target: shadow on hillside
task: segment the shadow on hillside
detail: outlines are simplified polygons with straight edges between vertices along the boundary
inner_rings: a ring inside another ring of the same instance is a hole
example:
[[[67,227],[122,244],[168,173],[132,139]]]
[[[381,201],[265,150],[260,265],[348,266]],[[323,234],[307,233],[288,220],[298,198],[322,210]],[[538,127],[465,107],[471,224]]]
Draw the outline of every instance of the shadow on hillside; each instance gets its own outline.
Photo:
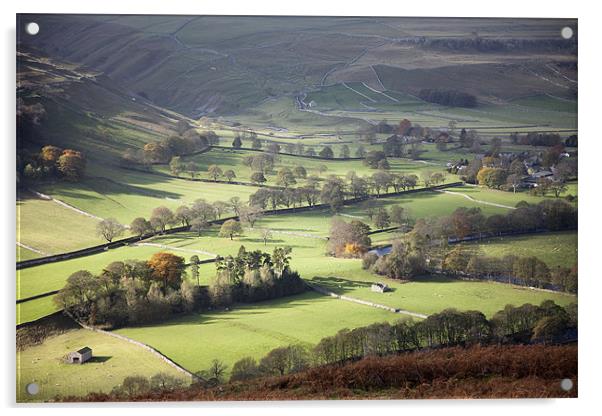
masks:
[[[425,275],[423,276],[419,276],[412,279],[412,282],[419,283],[451,283],[459,281],[453,278],[440,275]]]
[[[175,317],[172,319],[161,322],[150,323],[146,325],[131,326],[127,328],[159,328],[165,326],[177,326],[208,325],[228,322],[232,325],[236,325],[236,321],[240,321],[246,316],[257,316],[269,314],[280,310],[297,308],[314,304],[318,301],[329,301],[331,297],[309,290],[300,294],[293,295],[254,303],[238,304],[232,306],[227,309],[223,308],[217,308]],[[132,337],[136,340],[136,335],[124,334]]]

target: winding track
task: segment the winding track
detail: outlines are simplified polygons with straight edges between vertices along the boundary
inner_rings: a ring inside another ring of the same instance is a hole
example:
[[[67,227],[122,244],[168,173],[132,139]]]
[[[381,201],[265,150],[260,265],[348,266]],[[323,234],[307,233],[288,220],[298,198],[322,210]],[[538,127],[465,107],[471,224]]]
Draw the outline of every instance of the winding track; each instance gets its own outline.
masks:
[[[306,282],[305,283],[307,287],[321,294],[337,298],[341,300],[347,301],[385,310],[394,313],[402,314],[422,319],[426,319],[428,317],[427,315],[396,308],[391,307],[384,305],[371,302],[360,299],[338,294],[313,283]]]
[[[41,255],[46,256],[50,255],[50,253],[47,253],[40,250],[27,245],[17,241],[16,243],[19,247],[32,251]]]
[[[33,193],[41,199],[53,202],[63,207],[71,210],[80,214],[94,219],[103,222],[104,218],[99,217],[90,213],[77,208],[63,201],[54,198],[50,196],[36,191],[32,189],[28,190]]]
[[[169,250],[187,252],[206,255],[214,257],[218,257],[218,254],[213,253],[202,250],[188,249],[170,246],[156,243],[140,242],[133,245],[140,246],[145,246],[156,247]]]
[[[454,195],[458,195],[463,197],[473,202],[475,202],[481,204],[493,206],[503,208],[514,210],[517,208],[515,207],[501,204],[475,199],[468,195],[463,193],[444,190],[436,190],[436,192],[440,192]]]

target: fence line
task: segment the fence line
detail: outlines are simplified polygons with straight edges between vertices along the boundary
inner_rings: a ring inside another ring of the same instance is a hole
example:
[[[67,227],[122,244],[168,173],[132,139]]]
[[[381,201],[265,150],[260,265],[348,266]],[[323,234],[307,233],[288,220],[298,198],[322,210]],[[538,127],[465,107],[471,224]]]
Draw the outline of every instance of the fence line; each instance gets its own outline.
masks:
[[[69,252],[17,262],[16,269],[18,270],[56,262],[69,260],[75,258],[83,257],[99,253],[107,250],[121,247],[148,239],[158,235],[155,233],[151,233],[141,236],[137,236],[129,237],[103,244]],[[433,191],[450,187],[462,186],[463,182],[452,183],[429,187],[389,193],[348,199],[343,201],[343,206],[351,205],[371,199],[379,199],[416,193]],[[330,207],[328,204],[318,204],[311,206],[306,206],[262,211],[264,215],[279,215],[325,209]],[[181,226],[166,230],[162,235],[167,235],[189,230],[191,226]],[[230,219],[237,219],[239,216],[231,216],[207,222],[212,225],[219,225]]]
[[[377,308],[386,310],[393,313],[403,314],[422,319],[425,319],[429,316],[422,314],[413,312],[387,306],[343,295],[340,295],[334,292],[328,290],[318,285],[313,284],[305,281],[305,283],[310,289],[322,294],[333,297],[343,300],[364,305]]]
[[[178,371],[190,377],[192,381],[199,381],[206,382],[206,380],[199,376],[187,370],[163,354],[158,350],[148,345],[125,336],[108,331],[86,325],[71,317],[75,322],[83,328],[95,332],[110,336],[133,344],[149,352],[159,358]]]
[[[324,157],[317,155],[301,155],[292,153],[284,152],[276,152],[275,155],[289,156],[294,157],[312,159],[328,161],[360,161],[365,159],[363,158],[359,157],[335,158],[337,157],[329,158]],[[217,145],[210,146],[213,148],[229,150],[238,151],[236,150],[244,151],[248,151],[264,153],[272,153],[265,149],[258,149],[243,147],[237,148],[225,146]],[[275,141],[271,143],[276,143]]]
[[[279,189],[281,190],[286,188],[279,186],[275,185],[271,185],[261,184],[249,182],[220,180],[216,180],[201,178],[197,178],[177,176],[154,170],[147,170],[130,166],[123,166],[122,168],[126,170],[130,170],[173,179],[177,179],[195,182],[221,184],[234,185],[254,187],[258,188]]]

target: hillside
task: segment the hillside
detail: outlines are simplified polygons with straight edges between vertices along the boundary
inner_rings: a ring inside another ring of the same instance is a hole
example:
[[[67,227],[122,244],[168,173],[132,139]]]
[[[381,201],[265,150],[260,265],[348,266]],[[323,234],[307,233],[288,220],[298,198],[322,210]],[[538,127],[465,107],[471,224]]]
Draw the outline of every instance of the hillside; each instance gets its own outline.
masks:
[[[344,82],[362,82],[379,91],[387,89],[415,94],[417,89],[431,86],[434,78],[438,86],[449,89],[466,88],[477,94],[478,100],[488,103],[526,96],[535,93],[574,98],[576,91],[576,40],[561,40],[559,30],[568,23],[576,29],[576,21],[545,19],[500,19],[493,23],[485,19],[389,18],[258,17],[252,19],[234,16],[137,16],[24,15],[20,19],[34,20],[40,23],[44,36],[22,37],[21,42],[41,49],[52,55],[101,71],[113,80],[126,84],[135,95],[150,99],[156,104],[195,117],[206,115],[231,115],[248,111],[267,99],[293,96],[308,89]],[[496,80],[496,89],[477,88],[464,80],[466,72],[475,80]]]
[[[85,152],[88,159],[105,161],[108,159],[114,161],[128,148],[139,148],[145,143],[163,138],[175,133],[175,124],[183,117],[159,108],[148,101],[134,97],[120,84],[98,72],[56,59],[47,57],[44,53],[21,45],[17,54],[17,96],[20,101],[20,109],[38,104],[42,106],[44,114],[37,123],[27,122],[19,125],[18,134],[18,148],[38,151],[40,147],[49,144]]]
[[[155,392],[127,398],[134,401],[281,400],[383,399],[460,398],[528,398],[577,397],[577,388],[565,393],[560,387],[560,381],[565,378],[576,379],[577,371],[577,345],[557,346],[521,346],[453,348],[404,354],[396,356],[372,357],[340,366],[325,366],[286,376],[232,383],[209,389],[194,387],[187,389],[161,393]],[[116,397],[100,394],[92,394],[83,400],[92,401],[120,400]],[[450,379],[449,374],[456,374]]]

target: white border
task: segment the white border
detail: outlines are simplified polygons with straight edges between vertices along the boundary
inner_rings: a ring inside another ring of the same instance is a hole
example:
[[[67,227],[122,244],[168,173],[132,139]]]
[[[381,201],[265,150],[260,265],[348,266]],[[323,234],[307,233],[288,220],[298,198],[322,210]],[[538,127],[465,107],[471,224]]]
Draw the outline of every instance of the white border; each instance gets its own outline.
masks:
[[[579,258],[580,262],[580,286],[579,290],[580,318],[579,400],[417,401],[391,402],[356,401],[352,402],[313,402],[154,404],[152,409],[143,410],[150,415],[163,414],[174,406],[179,413],[228,414],[244,412],[251,415],[292,414],[326,414],[339,410],[351,415],[363,414],[372,409],[387,413],[414,412],[453,415],[506,415],[510,413],[544,413],[548,415],[589,413],[600,400],[600,348],[601,344],[599,310],[602,277],[596,261],[599,256],[600,216],[596,215],[601,201],[599,187],[602,148],[600,90],[600,16],[592,2],[587,5],[583,2],[507,0],[500,2],[468,1],[425,1],[417,2],[372,0],[363,2],[314,0],[290,1],[263,0],[245,1],[224,0],[216,2],[175,0],[156,2],[117,1],[91,2],[68,0],[22,0],[15,4],[2,3],[2,68],[2,92],[1,109],[3,133],[3,172],[1,186],[4,232],[2,256],[3,275],[4,335],[0,344],[3,362],[0,394],[4,405],[25,414],[43,411],[46,416],[74,411],[91,415],[102,414],[117,408],[139,408],[144,405],[113,405],[93,406],[71,405],[15,409],[14,402],[14,313],[15,205],[14,167],[15,163],[14,122],[15,90],[15,13],[103,13],[152,14],[214,14],[341,15],[497,17],[562,17],[579,19],[579,132],[581,137]]]

